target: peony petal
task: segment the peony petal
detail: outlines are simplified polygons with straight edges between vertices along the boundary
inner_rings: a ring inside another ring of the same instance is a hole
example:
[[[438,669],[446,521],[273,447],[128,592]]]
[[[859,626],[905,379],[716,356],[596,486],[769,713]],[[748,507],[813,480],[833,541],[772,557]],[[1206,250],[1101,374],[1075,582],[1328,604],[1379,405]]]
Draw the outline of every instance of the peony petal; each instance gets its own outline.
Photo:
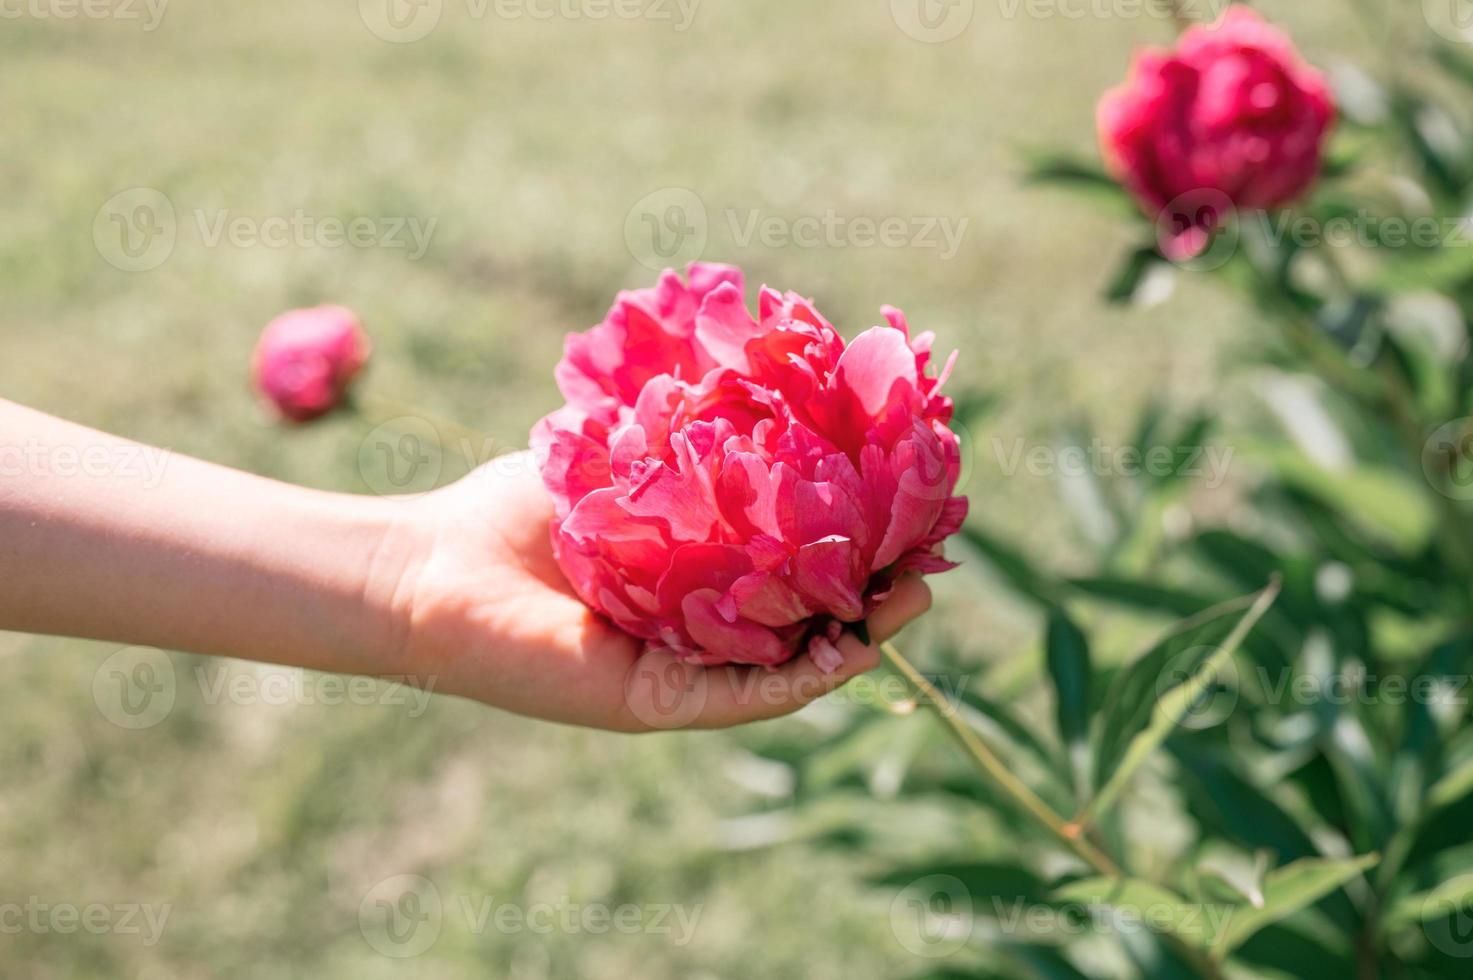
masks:
[[[758,454],[747,452],[734,452],[726,455],[716,489],[718,504],[725,519],[738,533],[748,538],[758,534],[776,537],[781,534],[776,518],[776,484],[771,469]]]
[[[745,287],[745,280],[742,270],[735,266],[716,263],[694,262],[688,268],[688,276],[690,291],[698,306],[713,292],[723,285],[734,287],[738,295],[743,295]]]
[[[880,417],[893,400],[904,397],[915,390],[917,382],[915,355],[900,332],[887,328],[872,328],[857,336],[840,357],[832,383],[852,394],[862,409],[872,417]]]
[[[676,433],[672,438],[673,463],[654,462],[622,502],[626,509],[636,516],[659,519],[667,524],[676,539],[684,541],[703,541],[710,537],[721,518],[710,476],[683,433]]]
[[[681,608],[686,627],[692,637],[716,662],[773,666],[788,660],[791,653],[771,630],[752,622],[740,619],[733,623],[727,622],[717,609],[719,594],[713,590],[702,590],[685,596]]]
[[[546,458],[542,470],[543,481],[554,501],[556,513],[561,518],[566,518],[576,504],[593,491],[609,486],[612,480],[607,450],[600,444],[578,432],[568,429],[552,429],[540,440],[546,443]]]
[[[760,624],[776,628],[796,624],[813,615],[814,611],[793,588],[774,575],[763,572],[757,572],[738,579],[732,586],[730,596],[742,616]]]
[[[741,290],[730,283],[723,283],[706,296],[696,319],[696,338],[719,365],[746,373],[751,370],[745,349],[747,342],[765,333],[747,310]]]
[[[856,621],[863,617],[864,607],[861,590],[867,578],[867,572],[860,559],[859,551],[850,540],[833,538],[805,545],[799,548],[793,562],[792,585],[808,602],[844,622]]]

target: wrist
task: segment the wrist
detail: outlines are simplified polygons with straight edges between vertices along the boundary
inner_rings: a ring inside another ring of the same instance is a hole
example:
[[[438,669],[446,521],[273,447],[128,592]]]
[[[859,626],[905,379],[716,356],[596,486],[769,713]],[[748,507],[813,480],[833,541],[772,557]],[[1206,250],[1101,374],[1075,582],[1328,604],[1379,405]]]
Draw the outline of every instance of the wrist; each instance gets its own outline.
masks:
[[[335,570],[327,573],[325,580],[346,583],[337,622],[345,649],[351,651],[357,662],[339,669],[382,676],[412,674],[415,669],[410,660],[409,644],[413,610],[414,585],[427,550],[424,531],[414,502],[395,499],[346,495],[329,498],[327,526]]]

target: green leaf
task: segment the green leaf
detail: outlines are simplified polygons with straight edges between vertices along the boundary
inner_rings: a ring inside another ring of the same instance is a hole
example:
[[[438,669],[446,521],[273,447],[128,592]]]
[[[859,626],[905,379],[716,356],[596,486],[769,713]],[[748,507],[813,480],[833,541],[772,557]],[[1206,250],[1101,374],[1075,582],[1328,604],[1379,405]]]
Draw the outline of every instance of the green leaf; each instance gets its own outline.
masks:
[[[1449,200],[1456,200],[1465,192],[1469,168],[1469,157],[1465,133],[1457,118],[1444,107],[1423,98],[1418,94],[1403,88],[1395,93],[1393,112],[1425,170],[1434,190]]]
[[[1050,607],[1056,604],[1055,598],[1060,590],[1058,584],[1033,566],[1029,559],[1020,552],[1001,540],[971,525],[966,525],[961,532],[963,540],[977,550],[1008,584],[1023,596]]]
[[[1095,877],[1074,882],[1054,891],[1053,898],[1058,902],[1091,906],[1103,906],[1125,911],[1154,926],[1163,927],[1188,943],[1205,948],[1209,947],[1216,937],[1217,924],[1224,920],[1231,921],[1231,906],[1209,907],[1193,902],[1163,886],[1135,878]]]
[[[1323,749],[1331,764],[1348,812],[1352,815],[1349,830],[1357,849],[1382,848],[1386,846],[1394,823],[1391,802],[1388,796],[1389,773],[1380,749],[1356,709],[1348,709],[1337,712]]]
[[[1402,900],[1387,913],[1385,927],[1389,930],[1412,924],[1436,920],[1473,906],[1473,869],[1443,882],[1433,889],[1411,895]]]
[[[1407,250],[1384,250],[1388,257],[1379,269],[1371,283],[1374,288],[1392,294],[1428,291],[1448,291],[1466,282],[1473,276],[1473,250],[1466,248],[1443,248],[1431,252]]]
[[[1379,861],[1379,855],[1371,854],[1352,859],[1306,858],[1273,871],[1265,879],[1263,904],[1239,906],[1214,947],[1214,956],[1221,961],[1260,930],[1314,904],[1360,875]]]
[[[1091,713],[1092,666],[1087,638],[1063,608],[1056,607],[1049,615],[1046,643],[1046,662],[1055,693],[1057,721],[1061,737],[1075,772],[1076,785],[1082,794],[1088,793],[1087,750]]]
[[[1233,958],[1235,963],[1257,967],[1272,976],[1277,975],[1294,978],[1323,976],[1330,977],[1350,977],[1356,975],[1352,931],[1338,932],[1326,927],[1313,933],[1295,928],[1285,922],[1265,926],[1236,950]]]
[[[1061,952],[1047,947],[1018,945],[1009,948],[1008,953],[1015,959],[1026,966],[1038,980],[1089,980],[1089,978],[1070,963]]]
[[[1155,289],[1146,289],[1156,275],[1174,275],[1175,269],[1159,252],[1154,246],[1143,246],[1130,253],[1115,272],[1106,290],[1106,299],[1112,304],[1143,304],[1154,298]]]
[[[1222,601],[1218,598],[1174,588],[1122,578],[1105,576],[1073,578],[1066,581],[1067,585],[1089,596],[1142,611],[1181,616],[1193,616],[1213,607]]]
[[[1203,615],[1199,623],[1188,623],[1127,669],[1117,681],[1103,710],[1107,720],[1097,774],[1107,781],[1083,813],[1080,821],[1089,822],[1108,810],[1133,775],[1182,723],[1256,624],[1272,605],[1279,592],[1277,581],[1263,591]],[[1162,681],[1180,668],[1187,680],[1162,692]]]
[[[913,752],[916,746],[907,736],[907,732],[916,728],[906,718],[877,716],[844,737],[813,752],[803,763],[801,772],[803,793],[820,792],[836,786],[850,784],[867,784],[869,776],[894,749]]]
[[[1271,620],[1281,624],[1290,623],[1301,633],[1317,627],[1330,627],[1349,649],[1358,649],[1349,639],[1347,617],[1325,608],[1318,596],[1315,579],[1321,563],[1305,556],[1279,554],[1262,543],[1222,529],[1210,529],[1194,538],[1193,546],[1208,562],[1223,572],[1238,587],[1251,588],[1277,575],[1283,584],[1283,590]]]
[[[1207,751],[1188,741],[1171,743],[1170,750],[1180,763],[1183,787],[1187,792],[1191,812],[1205,827],[1223,838],[1251,850],[1266,848],[1281,862],[1318,853],[1309,832],[1268,795],[1268,791],[1254,784],[1234,767],[1231,750]]]
[[[1026,177],[1031,181],[1041,183],[1078,183],[1120,191],[1119,184],[1095,163],[1057,154],[1036,155],[1030,162]]]
[[[1213,420],[1204,414],[1189,420],[1173,441],[1155,444],[1173,451],[1174,455],[1173,465],[1167,473],[1153,477],[1162,489],[1185,479],[1192,466],[1197,462],[1196,458],[1203,449],[1214,425]],[[1157,447],[1142,445],[1141,449],[1145,454]]]
[[[1426,494],[1408,477],[1393,469],[1362,465],[1345,473],[1324,469],[1293,450],[1266,450],[1262,456],[1286,485],[1309,495],[1342,514],[1357,526],[1408,556],[1419,554],[1428,543],[1437,519]]]
[[[1049,616],[1047,635],[1047,664],[1056,693],[1059,730],[1067,745],[1087,739],[1090,718],[1091,662],[1087,638],[1062,607],[1056,607]]]
[[[1025,176],[1026,182],[1033,185],[1044,185],[1070,191],[1093,198],[1099,203],[1124,215],[1134,216],[1138,213],[1135,204],[1119,183],[1092,160],[1083,160],[1058,154],[1038,154],[1029,162]]]
[[[1473,758],[1464,760],[1436,781],[1429,789],[1426,804],[1428,812],[1440,810],[1473,793]]]
[[[1205,972],[1196,960],[1207,957],[1193,945],[1178,946],[1168,941],[1169,934],[1161,933],[1148,929],[1123,930],[1119,936],[1120,945],[1135,968],[1136,975],[1154,980],[1203,980]]]
[[[1434,61],[1454,78],[1468,86],[1473,87],[1473,62],[1464,53],[1461,45],[1455,45],[1443,42],[1433,43],[1431,50]]]
[[[905,888],[929,879],[954,879],[964,890],[951,897],[964,899],[971,913],[995,917],[1011,911],[1006,906],[1020,902],[1031,905],[1048,903],[1049,899],[1048,887],[1036,874],[1022,865],[1000,862],[941,861],[916,864],[894,869],[870,881],[872,885],[887,888]]]
[[[1013,711],[968,686],[960,692],[958,711],[967,723],[995,745],[1000,742],[1005,743],[1013,750],[1030,755],[1035,763],[1046,770],[1054,771],[1059,768],[1056,759]]]

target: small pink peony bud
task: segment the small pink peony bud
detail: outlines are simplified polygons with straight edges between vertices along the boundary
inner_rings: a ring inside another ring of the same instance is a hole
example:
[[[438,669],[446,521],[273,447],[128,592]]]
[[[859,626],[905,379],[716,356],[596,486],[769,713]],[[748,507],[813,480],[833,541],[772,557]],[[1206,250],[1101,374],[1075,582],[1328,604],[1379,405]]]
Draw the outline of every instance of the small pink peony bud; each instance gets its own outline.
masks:
[[[1194,258],[1206,249],[1213,232],[1236,210],[1268,209],[1288,204],[1308,190],[1321,171],[1324,147],[1336,116],[1331,94],[1321,74],[1305,64],[1286,35],[1245,6],[1234,5],[1212,26],[1187,29],[1173,51],[1150,50],[1138,55],[1127,83],[1105,94],[1097,112],[1100,141],[1108,167],[1158,225],[1161,251],[1174,262]]]
[[[354,313],[339,305],[289,311],[274,319],[263,331],[251,361],[254,386],[286,420],[301,423],[326,415],[341,404],[352,381],[368,360],[372,345]]]

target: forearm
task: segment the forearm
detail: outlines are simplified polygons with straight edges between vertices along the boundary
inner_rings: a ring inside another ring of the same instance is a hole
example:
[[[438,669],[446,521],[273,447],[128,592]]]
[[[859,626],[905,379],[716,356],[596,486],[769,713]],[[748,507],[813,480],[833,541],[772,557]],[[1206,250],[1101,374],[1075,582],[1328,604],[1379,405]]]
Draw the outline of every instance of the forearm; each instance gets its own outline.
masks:
[[[360,673],[396,672],[392,653],[399,648],[392,599],[397,550],[385,545],[392,536],[394,502],[305,490],[131,443],[0,401],[0,629],[76,636]]]

